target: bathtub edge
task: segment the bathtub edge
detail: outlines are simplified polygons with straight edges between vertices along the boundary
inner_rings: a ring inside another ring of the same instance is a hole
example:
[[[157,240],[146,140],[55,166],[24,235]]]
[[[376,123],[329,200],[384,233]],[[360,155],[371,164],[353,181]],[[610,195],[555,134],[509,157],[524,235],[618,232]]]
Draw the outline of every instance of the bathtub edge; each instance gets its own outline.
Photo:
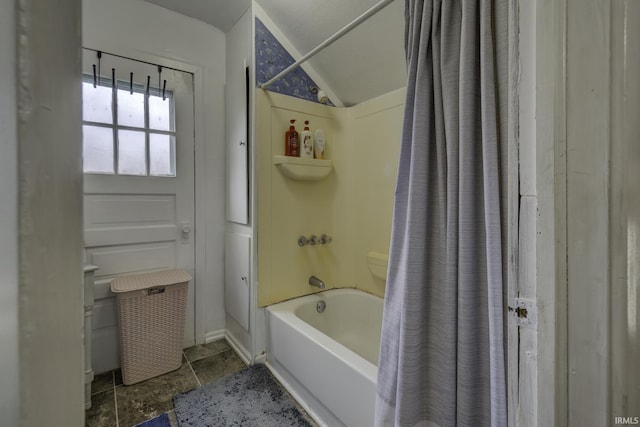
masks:
[[[316,405],[323,405],[307,392],[305,393],[310,395],[304,397],[300,391],[304,386],[297,382],[292,374],[285,373],[286,369],[277,362],[273,363],[266,359],[265,365],[277,380],[316,423],[321,427],[331,427],[335,426],[342,427],[346,427],[340,421],[327,411],[329,415],[324,417],[320,415],[316,409]],[[313,404],[308,400],[314,400]],[[330,418],[328,421],[324,418]],[[296,382],[295,386],[292,382]]]

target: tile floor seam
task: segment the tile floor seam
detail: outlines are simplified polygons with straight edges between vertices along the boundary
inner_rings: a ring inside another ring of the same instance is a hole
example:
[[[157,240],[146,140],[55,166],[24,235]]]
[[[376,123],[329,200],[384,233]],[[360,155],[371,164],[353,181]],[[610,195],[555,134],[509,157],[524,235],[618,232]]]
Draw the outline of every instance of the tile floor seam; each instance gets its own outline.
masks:
[[[195,378],[199,388],[200,387],[203,386],[202,385],[198,377],[189,360],[184,349],[183,349],[182,353],[184,358],[186,361],[191,371]]]
[[[198,377],[190,362],[187,359],[187,363],[196,380],[198,384],[198,387],[202,387],[202,385],[199,378]]]
[[[115,377],[115,370],[111,372],[113,373],[112,374],[113,392],[114,400],[116,424],[116,427],[119,427],[119,420],[118,411],[117,396],[116,387],[115,382],[116,384]]]
[[[217,355],[229,350],[230,348],[231,347],[224,349],[220,349],[210,355],[209,357],[212,356]],[[203,357],[201,358],[206,358],[204,357]]]

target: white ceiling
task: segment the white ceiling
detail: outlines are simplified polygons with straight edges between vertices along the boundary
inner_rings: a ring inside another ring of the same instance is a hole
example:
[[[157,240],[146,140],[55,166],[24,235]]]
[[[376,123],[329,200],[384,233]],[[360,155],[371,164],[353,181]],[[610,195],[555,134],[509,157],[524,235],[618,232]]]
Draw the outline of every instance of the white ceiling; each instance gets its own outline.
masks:
[[[251,5],[251,0],[145,0],[149,2],[174,11],[183,15],[191,17],[205,22],[216,27],[226,33],[232,28],[235,23]]]
[[[391,4],[311,59],[309,63],[345,105],[355,105],[406,85],[404,45],[404,0],[395,0]],[[301,54],[305,54],[378,2],[380,0],[255,0]],[[251,4],[251,0],[145,0],[150,2],[209,23],[225,32],[229,31],[237,20]]]

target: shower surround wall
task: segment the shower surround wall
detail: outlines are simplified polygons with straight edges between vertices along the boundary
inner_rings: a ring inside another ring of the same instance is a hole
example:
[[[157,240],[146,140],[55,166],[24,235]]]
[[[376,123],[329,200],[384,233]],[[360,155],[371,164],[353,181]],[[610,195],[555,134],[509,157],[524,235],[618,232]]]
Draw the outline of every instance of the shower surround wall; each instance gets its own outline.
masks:
[[[368,252],[388,253],[393,201],[396,180],[404,96],[404,90],[399,90],[350,108],[335,108],[257,89],[258,200],[259,205],[258,227],[259,231],[258,252],[258,304],[264,306],[318,291],[308,285],[308,277],[315,274],[325,282],[327,288],[355,287],[382,297],[384,293],[384,280],[372,276],[366,261]],[[325,158],[333,162],[333,170],[326,178],[316,181],[298,181],[285,176],[274,163],[274,156],[284,155],[284,133],[288,127],[290,119],[296,119],[299,131],[304,120],[310,120],[311,130],[323,128],[326,140]],[[331,244],[299,247],[297,243],[298,236],[320,235],[325,233],[333,237]]]
[[[350,158],[349,165],[355,172],[354,176],[355,188],[350,198],[352,205],[351,213],[355,216],[354,242],[355,258],[356,287],[364,291],[383,297],[385,292],[385,280],[373,275],[367,262],[367,254],[371,252],[388,255],[390,240],[394,198],[398,167],[398,163],[405,96],[405,90],[401,89],[347,109],[349,114],[348,125],[350,141],[354,146],[354,156]]]
[[[343,161],[353,156],[348,151],[349,145],[342,142],[346,140],[346,117],[341,110],[258,89],[257,96],[258,194],[259,205],[258,226],[258,278],[259,284],[258,299],[259,305],[263,306],[310,293],[312,289],[307,283],[309,276],[315,275],[324,280],[328,289],[338,286],[354,286],[355,280],[349,231],[352,227],[348,220],[347,187],[352,180],[348,175],[352,172]],[[296,119],[298,125],[309,119],[313,130],[323,128],[327,144],[324,157],[334,161],[334,172],[321,181],[295,181],[283,175],[273,163],[273,155],[284,155],[284,135],[290,119]],[[296,244],[298,236],[320,235],[325,233],[334,237],[332,244],[300,247]]]

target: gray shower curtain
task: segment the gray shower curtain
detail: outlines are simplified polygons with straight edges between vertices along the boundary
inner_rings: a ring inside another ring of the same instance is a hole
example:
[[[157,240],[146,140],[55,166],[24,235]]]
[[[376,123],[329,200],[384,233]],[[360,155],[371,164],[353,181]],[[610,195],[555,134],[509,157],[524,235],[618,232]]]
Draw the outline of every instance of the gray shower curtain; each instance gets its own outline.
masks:
[[[499,143],[505,128],[499,124],[499,101],[496,70],[500,68],[495,49],[496,0],[406,0],[406,23],[405,42],[408,72],[407,92],[383,320],[376,403],[376,426],[507,426],[503,307],[502,201],[505,171]]]

